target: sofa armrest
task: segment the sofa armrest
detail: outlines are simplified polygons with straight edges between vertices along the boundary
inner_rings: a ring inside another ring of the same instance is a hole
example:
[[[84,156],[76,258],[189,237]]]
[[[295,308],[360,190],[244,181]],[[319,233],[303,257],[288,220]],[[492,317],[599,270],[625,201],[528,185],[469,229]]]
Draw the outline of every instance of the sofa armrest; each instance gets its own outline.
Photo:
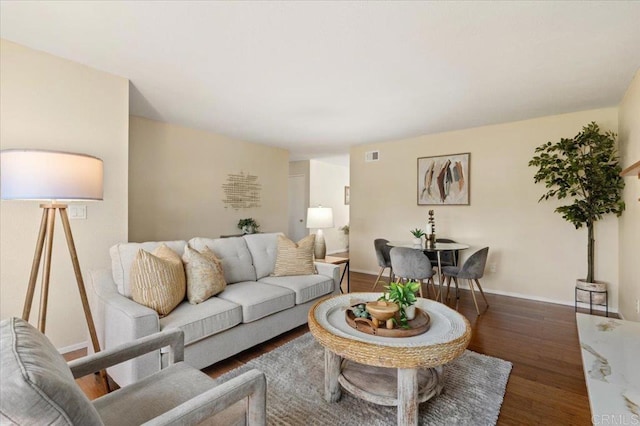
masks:
[[[172,329],[141,338],[135,341],[122,344],[108,350],[103,351],[72,361],[68,363],[74,378],[82,377],[99,371],[148,353],[152,351],[160,349],[166,346],[170,346],[170,364],[183,361],[184,357],[184,334],[182,330],[178,329]]]
[[[263,373],[255,369],[246,372],[239,376],[221,384],[197,396],[148,422],[143,425],[149,426],[172,425],[176,424],[185,425],[198,425],[208,418],[224,410],[239,401],[248,398],[248,402],[246,406],[246,424],[250,426],[266,426],[266,379]]]
[[[333,278],[334,284],[334,294],[337,290],[338,294],[340,291],[340,266],[333,264],[318,262],[314,262],[318,274]]]
[[[89,292],[97,332],[102,349],[110,349],[160,331],[159,317],[156,311],[140,304],[118,293],[116,285],[109,269],[92,270],[89,275]],[[124,386],[160,370],[160,352],[159,350],[123,364],[112,367],[108,372],[111,376],[120,386]]]

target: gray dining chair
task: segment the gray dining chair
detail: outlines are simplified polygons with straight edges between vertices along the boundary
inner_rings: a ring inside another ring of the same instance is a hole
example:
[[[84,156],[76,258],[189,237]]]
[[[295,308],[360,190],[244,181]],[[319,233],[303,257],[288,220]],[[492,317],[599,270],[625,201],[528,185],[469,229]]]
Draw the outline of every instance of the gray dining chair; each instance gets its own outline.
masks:
[[[389,284],[393,279],[393,270],[390,257],[390,253],[391,247],[386,244],[390,241],[380,238],[382,239],[374,239],[374,246],[377,259],[380,269],[377,277],[371,290],[372,291],[375,289],[383,274],[386,268],[390,268],[389,277]]]
[[[420,281],[421,285],[419,291],[420,297],[423,297],[422,285],[427,279],[427,293],[428,291],[428,284],[431,283],[435,297],[437,298],[437,294],[433,277],[435,272],[428,257],[421,250],[417,249],[402,247],[393,247],[390,252],[391,264],[396,276],[403,279]]]
[[[481,286],[479,280],[483,275],[488,255],[489,247],[485,247],[472,254],[464,263],[461,267],[455,266],[449,266],[443,267],[443,272],[447,286],[447,299],[452,278],[456,288],[456,298],[459,299],[459,295],[458,278],[468,280],[469,285],[478,316],[480,312],[477,302],[473,283],[475,282],[488,308],[489,306],[488,302]]]
[[[441,263],[442,266],[457,266],[457,262],[459,258],[459,250],[452,250],[450,251],[443,251],[440,253]],[[430,259],[433,266],[436,267],[438,266],[437,256],[437,252],[425,252],[427,256]],[[454,240],[445,238],[437,238],[435,243],[457,243]]]

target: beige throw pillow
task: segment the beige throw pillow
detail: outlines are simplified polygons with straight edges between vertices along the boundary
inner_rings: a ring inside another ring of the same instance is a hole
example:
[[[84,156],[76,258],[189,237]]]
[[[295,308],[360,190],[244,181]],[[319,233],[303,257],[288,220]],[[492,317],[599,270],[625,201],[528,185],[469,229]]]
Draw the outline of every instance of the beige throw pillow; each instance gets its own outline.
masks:
[[[187,283],[187,298],[190,304],[198,304],[219,293],[226,287],[226,283],[223,272],[221,262],[209,248],[205,247],[203,251],[199,252],[187,245],[183,256],[183,260],[185,264],[185,268]]]
[[[272,276],[308,275],[316,273],[313,258],[315,239],[315,235],[311,234],[300,240],[297,244],[286,237],[281,235],[278,236],[276,263]]]
[[[165,316],[184,300],[186,287],[184,268],[180,256],[163,244],[151,254],[140,248],[130,270],[131,292],[134,301],[157,311],[160,316]]]

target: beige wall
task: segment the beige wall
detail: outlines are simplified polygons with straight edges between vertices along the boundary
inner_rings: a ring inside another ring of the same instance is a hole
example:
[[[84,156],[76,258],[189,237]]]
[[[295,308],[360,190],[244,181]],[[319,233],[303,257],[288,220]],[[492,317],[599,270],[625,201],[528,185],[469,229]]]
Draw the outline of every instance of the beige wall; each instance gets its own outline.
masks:
[[[310,160],[310,206],[315,207],[319,205],[332,208],[334,217],[334,228],[323,230],[328,254],[344,251],[348,244],[347,236],[338,229],[345,225],[349,224],[349,206],[344,204],[344,187],[349,185],[349,169],[343,166],[318,160]]]
[[[534,168],[527,166],[535,148],[545,142],[573,136],[591,120],[598,122],[603,129],[617,131],[618,120],[616,107],[574,113],[419,137],[397,141],[356,146],[351,149],[351,241],[350,250],[353,270],[374,273],[378,271],[373,245],[374,238],[386,238],[390,240],[410,240],[409,230],[416,227],[424,228],[429,208],[435,210],[437,235],[472,245],[470,250],[463,253],[463,259],[484,245],[490,247],[487,271],[482,281],[483,287],[489,291],[563,303],[573,304],[575,279],[586,277],[586,228],[578,230],[552,210],[560,204],[553,201],[536,202],[544,190],[543,184],[533,184]],[[470,152],[470,176],[471,204],[467,206],[416,206],[417,157]],[[611,284],[611,309],[616,310],[618,287],[618,241],[617,218],[613,215],[596,224],[596,278]],[[364,163],[365,151],[380,150],[380,161]]]
[[[626,204],[626,209],[619,221],[620,242],[619,246],[620,258],[620,311],[625,319],[640,321],[640,315],[637,311],[637,304],[640,299],[640,275],[638,247],[640,240],[640,180],[636,177],[625,177],[624,199]],[[640,160],[640,70],[628,89],[619,109],[619,142],[622,166],[625,168]]]
[[[3,40],[0,45],[0,144],[2,149],[19,148],[47,149],[86,153],[104,160],[104,202],[87,202],[87,219],[70,221],[80,264],[85,276],[90,269],[107,267],[110,262],[107,248],[127,237],[128,96],[128,80]],[[40,201],[6,201],[0,203],[0,317],[21,316],[28,279],[41,217]],[[51,278],[46,333],[58,348],[67,347],[87,341],[87,329],[61,224],[57,218],[52,259]],[[37,291],[30,321],[37,325],[39,292]]]
[[[131,116],[130,120],[129,241],[188,239],[196,236],[215,237],[241,232],[235,227],[240,219],[252,217],[260,224],[263,232],[287,232],[288,150],[244,142],[215,134]],[[257,175],[262,186],[261,197],[261,207],[236,210],[223,204],[224,194],[221,185],[227,181],[228,174],[236,174],[241,172]]]

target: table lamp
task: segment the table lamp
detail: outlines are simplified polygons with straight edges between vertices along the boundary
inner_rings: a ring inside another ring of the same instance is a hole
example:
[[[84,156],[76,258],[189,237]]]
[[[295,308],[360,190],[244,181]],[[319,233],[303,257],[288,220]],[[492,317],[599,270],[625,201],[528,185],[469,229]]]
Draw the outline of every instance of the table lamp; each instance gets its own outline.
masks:
[[[318,207],[312,207],[308,208],[307,217],[307,228],[312,228],[317,229],[314,250],[314,255],[316,259],[324,259],[326,255],[326,246],[322,230],[324,228],[330,228],[334,227],[334,224],[332,208],[324,208],[320,206]]]
[[[54,151],[10,149],[0,151],[0,197],[5,200],[47,200],[39,206],[43,209],[42,218],[25,299],[22,318],[28,322],[30,314],[36,283],[44,249],[43,272],[41,286],[38,327],[41,332],[45,333],[52,249],[56,211],[59,211],[78,287],[94,351],[99,353],[100,349],[93,318],[90,309],[67,214],[67,205],[57,200],[103,200],[103,163],[101,159],[81,154]],[[103,377],[106,386],[106,376],[103,371]]]

